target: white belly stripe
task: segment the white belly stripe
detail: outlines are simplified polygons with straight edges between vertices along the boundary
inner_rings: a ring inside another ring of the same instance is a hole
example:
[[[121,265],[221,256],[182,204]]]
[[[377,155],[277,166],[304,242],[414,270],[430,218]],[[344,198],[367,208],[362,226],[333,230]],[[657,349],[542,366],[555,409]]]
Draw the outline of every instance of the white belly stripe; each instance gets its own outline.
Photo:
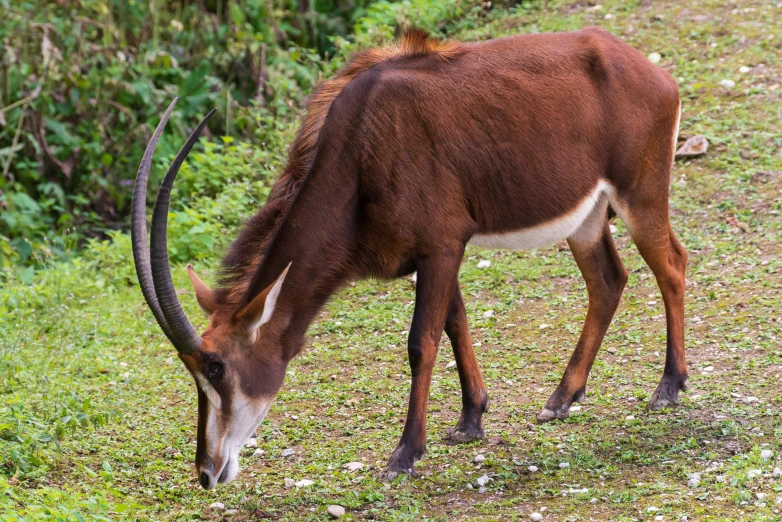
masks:
[[[610,200],[614,188],[605,180],[601,180],[590,194],[586,197],[571,211],[561,216],[540,225],[515,231],[496,234],[475,234],[468,243],[489,248],[506,249],[531,249],[550,245],[567,238],[574,234],[595,209],[604,194],[608,195]]]

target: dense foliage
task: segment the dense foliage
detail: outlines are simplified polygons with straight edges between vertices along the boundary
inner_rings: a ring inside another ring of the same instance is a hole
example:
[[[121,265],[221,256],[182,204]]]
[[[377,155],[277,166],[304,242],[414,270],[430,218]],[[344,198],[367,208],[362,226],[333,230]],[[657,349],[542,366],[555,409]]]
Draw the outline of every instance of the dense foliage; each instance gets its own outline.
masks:
[[[296,119],[305,96],[322,74],[328,74],[354,44],[343,39],[356,25],[365,45],[388,38],[412,16],[421,24],[431,26],[458,10],[458,1],[438,3],[435,9],[423,0],[390,3],[383,1],[367,9],[369,0],[228,0],[164,2],[160,1],[91,0],[25,1],[0,0],[0,172],[0,240],[0,273],[12,266],[40,265],[44,259],[61,256],[85,237],[99,237],[125,225],[134,170],[159,114],[175,95],[182,97],[159,147],[158,159],[170,156],[182,141],[182,136],[213,106],[219,110],[206,135],[233,136],[264,144]]]

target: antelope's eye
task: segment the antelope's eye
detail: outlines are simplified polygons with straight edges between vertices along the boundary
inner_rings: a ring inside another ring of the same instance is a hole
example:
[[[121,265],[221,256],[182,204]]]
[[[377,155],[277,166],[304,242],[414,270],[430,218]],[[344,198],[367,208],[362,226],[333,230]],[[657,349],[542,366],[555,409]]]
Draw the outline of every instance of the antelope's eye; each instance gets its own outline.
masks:
[[[210,380],[216,379],[222,374],[223,370],[223,365],[217,362],[209,363],[207,370],[207,375]]]

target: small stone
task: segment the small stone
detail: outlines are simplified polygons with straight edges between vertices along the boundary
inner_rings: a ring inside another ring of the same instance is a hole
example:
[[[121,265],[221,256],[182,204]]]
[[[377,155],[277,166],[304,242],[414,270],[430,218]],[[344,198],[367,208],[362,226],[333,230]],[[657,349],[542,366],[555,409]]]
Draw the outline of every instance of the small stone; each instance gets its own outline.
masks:
[[[209,505],[209,509],[217,510],[221,511],[225,509],[225,505],[221,502],[215,502]]]
[[[455,362],[457,361],[451,361],[446,365],[446,369],[449,369],[455,367],[457,363]]]
[[[238,510],[236,509],[229,509],[224,512],[224,515],[229,516],[230,516],[234,515],[238,513]]]
[[[354,462],[350,462],[346,464],[343,465],[343,469],[344,468],[352,472],[355,471],[359,470],[364,468],[364,464],[361,462],[356,462],[358,461]]]
[[[775,478],[779,478],[781,475],[782,477],[782,469],[779,468],[779,467],[775,467],[772,473],[772,476]]]
[[[296,483],[293,479],[287,478],[285,478],[284,481],[284,487],[288,489],[289,489],[295,486],[297,484]]]
[[[750,404],[756,402],[757,402],[760,400],[756,397],[749,396],[743,398],[743,402]]]
[[[487,268],[491,266],[491,262],[488,260],[480,260],[477,266],[479,269],[483,269]]]
[[[530,465],[528,468],[529,471],[535,473],[533,472],[537,472],[539,469],[538,467],[534,465]]]
[[[172,455],[177,452],[176,451],[173,447],[170,446],[165,449],[165,453],[168,455]]]
[[[615,354],[617,353],[617,349],[612,347],[607,349],[608,353]]]
[[[542,516],[541,513],[535,512],[530,514],[530,519],[534,522],[538,522],[542,520]]]
[[[648,55],[648,59],[651,63],[656,64],[660,62],[662,57],[661,57],[660,53],[656,52],[653,52]]]
[[[571,467],[569,466],[571,465],[567,462],[560,462],[559,464],[559,468],[564,469]]]
[[[708,139],[703,135],[696,135],[687,139],[683,145],[675,152],[675,159],[699,156],[704,154],[708,151],[709,145]]]
[[[629,415],[625,417],[625,420],[630,421],[636,420],[634,419],[636,418],[632,415]]]
[[[550,325],[546,324],[541,324],[539,327],[539,329],[544,330],[542,329],[546,329],[550,327]]]
[[[765,498],[766,494],[766,493],[759,492],[755,494],[758,500],[762,500]]]
[[[491,318],[493,316],[493,312],[492,310],[488,310],[482,314],[482,317],[485,319]]]
[[[752,479],[758,476],[762,475],[762,471],[757,469],[752,469],[747,472],[747,478]]]
[[[257,439],[253,437],[248,440],[245,445],[246,448],[257,448],[258,445],[257,440]]]
[[[309,479],[303,479],[296,482],[295,481],[295,486],[298,488],[302,488],[312,486],[315,482]]]
[[[284,449],[281,454],[282,457],[289,457],[293,455],[295,453],[293,449],[287,448],[288,449]]]
[[[589,504],[596,504],[598,501],[598,499],[593,497],[594,498],[591,498],[589,502],[591,503]]]
[[[750,72],[750,67],[746,66],[742,66],[739,68],[739,72],[743,74]]]
[[[663,521],[664,517],[661,515],[659,515],[655,517],[655,521],[658,522]]]
[[[473,485],[470,483],[468,483],[467,486],[468,489],[473,489]]]
[[[704,368],[703,371],[707,372],[711,372],[714,371],[714,367],[712,366],[708,366]]]
[[[345,513],[345,508],[341,506],[337,505],[329,505],[327,509],[328,515],[335,519],[342,517]]]
[[[479,493],[484,494],[486,492],[486,488],[484,487],[480,487],[478,491]]]
[[[659,511],[659,508],[658,508],[654,506],[650,506],[645,510],[648,512],[653,513]]]
[[[696,478],[690,478],[688,481],[688,487],[694,488],[698,486],[700,484],[700,480]]]
[[[727,89],[732,89],[736,85],[735,81],[728,79],[723,79],[718,83],[722,86]]]
[[[253,453],[253,455],[251,456],[258,458],[258,457],[262,457],[265,453],[265,451],[261,449],[256,449]]]
[[[489,475],[484,474],[484,475],[478,478],[475,482],[478,487],[482,487],[486,485],[491,479],[487,476]]]
[[[479,464],[477,463],[481,463],[485,461],[485,456],[481,454],[477,455],[476,455],[474,459],[474,463]]]
[[[771,450],[766,449],[761,451],[760,455],[761,459],[766,460],[772,459],[773,453]]]

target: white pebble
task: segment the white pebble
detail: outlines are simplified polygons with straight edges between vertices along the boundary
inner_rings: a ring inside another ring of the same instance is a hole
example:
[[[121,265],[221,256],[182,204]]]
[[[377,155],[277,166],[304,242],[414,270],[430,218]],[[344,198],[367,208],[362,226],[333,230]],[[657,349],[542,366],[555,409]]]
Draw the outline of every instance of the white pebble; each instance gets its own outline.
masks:
[[[615,17],[614,16],[614,15],[610,13],[609,13],[604,16],[605,21],[606,20],[609,20]]]
[[[589,504],[596,504],[598,501],[598,499],[594,497],[592,498],[591,498],[589,502],[591,503]]]
[[[225,509],[225,505],[223,503],[219,502],[215,502],[209,505],[209,507],[210,509],[219,510],[221,511]]]
[[[355,471],[359,470],[364,468],[364,464],[356,461],[357,462],[350,462],[342,466],[344,468],[352,472]]]
[[[486,319],[493,317],[493,315],[494,315],[492,310],[485,311],[482,315],[483,318]]]
[[[766,449],[761,451],[760,456],[763,460],[768,460],[772,458],[773,454],[774,453],[770,450]]]
[[[625,417],[625,420],[630,421],[636,420],[634,419],[636,418],[632,415],[629,415]]]
[[[451,361],[446,365],[446,369],[449,369],[455,367],[457,363],[455,362],[457,361]]]
[[[298,488],[308,487],[314,484],[314,481],[313,481],[309,479],[303,479],[296,482],[295,485]]]
[[[477,486],[482,487],[486,485],[491,479],[486,475],[484,473],[484,475],[475,480]]]
[[[542,520],[542,516],[540,513],[536,512],[530,514],[530,519],[534,522],[538,522]]]
[[[688,487],[694,488],[698,486],[700,482],[700,480],[696,478],[692,478],[688,480]]]
[[[528,470],[531,472],[536,472],[540,469],[537,466],[533,465],[532,465],[528,467]]]
[[[480,260],[477,266],[479,269],[483,269],[487,268],[491,266],[491,262],[488,260]]]
[[[758,476],[762,475],[762,471],[757,469],[752,469],[747,472],[747,478],[752,479]]]
[[[750,67],[746,66],[742,66],[739,68],[739,72],[743,74],[750,72]]]
[[[660,62],[662,57],[661,57],[660,53],[656,52],[653,52],[648,55],[648,59],[651,63],[656,64]]]
[[[293,449],[287,448],[289,449],[284,449],[281,454],[282,457],[288,457],[294,455],[294,453],[295,453]]]
[[[230,516],[234,515],[238,513],[238,510],[236,509],[229,509],[224,512],[225,517],[226,516]]]
[[[735,81],[728,79],[724,79],[719,82],[720,85],[727,89],[731,89],[736,86]]]
[[[294,487],[296,484],[296,483],[293,479],[287,478],[285,478],[284,481],[284,487],[289,489],[290,488]]]
[[[649,506],[646,511],[652,513],[659,511],[660,509],[654,506]]]
[[[486,488],[484,487],[480,487],[478,491],[479,493],[484,494],[486,492]]]
[[[655,517],[655,521],[659,522],[663,520],[665,518],[661,515],[659,515]]]
[[[260,449],[256,449],[253,453],[253,455],[251,456],[258,458],[256,457],[261,457],[265,454],[264,450]]]
[[[567,462],[560,462],[559,465],[559,467],[563,469],[571,467],[569,466],[571,465]]]
[[[245,445],[246,448],[256,448],[258,444],[257,443],[257,439],[255,438],[250,438]]]
[[[485,455],[479,454],[477,455],[476,455],[474,459],[474,463],[481,463],[485,461]]]
[[[341,506],[337,505],[330,505],[327,509],[328,515],[335,519],[342,517],[345,513],[345,508]]]
[[[779,467],[775,467],[777,468],[774,468],[772,475],[775,478],[779,478],[781,475],[782,477],[782,469],[779,468]]]

